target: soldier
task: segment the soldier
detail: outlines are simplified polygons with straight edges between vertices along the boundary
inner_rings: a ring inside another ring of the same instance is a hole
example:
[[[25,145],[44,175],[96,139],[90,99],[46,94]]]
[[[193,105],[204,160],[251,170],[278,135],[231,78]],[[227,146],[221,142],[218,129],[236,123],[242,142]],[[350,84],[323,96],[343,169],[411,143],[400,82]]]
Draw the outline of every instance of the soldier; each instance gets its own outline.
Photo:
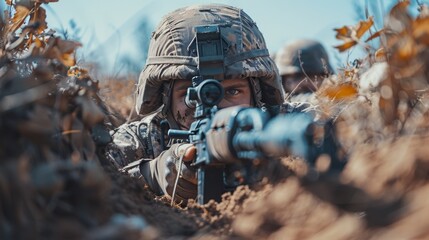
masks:
[[[215,24],[219,25],[224,43],[224,61],[225,79],[221,83],[225,90],[224,99],[219,103],[219,108],[241,105],[257,107],[272,110],[276,109],[283,103],[284,93],[275,63],[270,57],[262,34],[252,19],[242,10],[234,7],[223,5],[198,5],[179,9],[165,16],[152,34],[147,61],[138,81],[136,109],[139,114],[143,116],[142,120],[122,125],[112,132],[113,142],[108,145],[106,151],[107,156],[116,167],[122,168],[135,162],[139,167],[139,172],[153,191],[158,194],[167,194],[171,196],[177,173],[179,158],[183,155],[183,162],[193,161],[196,149],[192,145],[183,143],[174,143],[167,138],[167,129],[188,129],[193,120],[193,109],[188,108],[184,100],[187,88],[191,86],[192,77],[198,75],[198,60],[194,42],[195,35],[194,26]],[[196,197],[196,173],[188,168],[188,164],[182,164],[180,178],[178,182],[175,199],[182,201]]]
[[[276,55],[275,61],[278,67],[282,79],[282,83],[285,91],[288,95],[294,95],[311,93],[317,90],[324,78],[333,73],[326,50],[324,48],[319,42],[312,40],[297,40],[285,45]]]

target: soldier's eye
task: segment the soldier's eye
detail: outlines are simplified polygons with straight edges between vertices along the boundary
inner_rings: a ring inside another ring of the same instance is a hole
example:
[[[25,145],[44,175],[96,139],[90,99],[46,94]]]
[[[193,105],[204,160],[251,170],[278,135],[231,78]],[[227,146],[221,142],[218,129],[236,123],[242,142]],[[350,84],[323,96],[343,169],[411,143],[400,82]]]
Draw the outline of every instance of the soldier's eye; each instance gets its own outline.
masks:
[[[237,95],[241,92],[237,89],[226,89],[225,92],[226,95],[230,95],[235,96],[233,95]]]

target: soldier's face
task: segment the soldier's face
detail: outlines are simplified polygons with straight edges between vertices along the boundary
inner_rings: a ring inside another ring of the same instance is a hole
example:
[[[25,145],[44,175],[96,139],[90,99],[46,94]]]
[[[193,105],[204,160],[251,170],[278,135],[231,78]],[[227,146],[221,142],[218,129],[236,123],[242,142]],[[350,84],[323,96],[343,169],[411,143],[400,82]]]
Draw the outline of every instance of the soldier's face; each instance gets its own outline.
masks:
[[[191,81],[183,80],[177,80],[174,84],[172,92],[171,107],[172,112],[174,117],[176,121],[179,125],[181,129],[189,129],[190,125],[194,120],[194,109],[189,109],[185,103],[185,97],[188,89],[191,85]],[[223,80],[221,83],[225,91],[225,94],[223,99],[218,106],[220,108],[225,108],[233,106],[242,105],[248,107],[252,105],[252,93],[247,79],[229,79],[227,80]]]

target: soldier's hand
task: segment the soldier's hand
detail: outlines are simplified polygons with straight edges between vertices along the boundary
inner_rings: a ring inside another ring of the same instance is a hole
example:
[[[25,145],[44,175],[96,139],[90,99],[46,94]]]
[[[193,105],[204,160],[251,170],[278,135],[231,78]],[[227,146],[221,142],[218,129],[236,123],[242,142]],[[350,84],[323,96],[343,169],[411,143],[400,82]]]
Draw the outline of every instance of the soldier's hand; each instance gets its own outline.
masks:
[[[195,199],[197,194],[197,179],[195,170],[190,167],[190,164],[196,156],[196,148],[194,145],[181,143],[182,144],[174,144],[167,150],[161,153],[157,158],[141,167],[142,173],[151,188],[155,191],[172,196],[174,187],[178,175],[179,173],[179,178],[177,182],[175,197],[176,202],[185,202],[189,199]],[[179,161],[183,155],[182,163]]]
[[[185,201],[191,198],[195,198],[197,193],[197,180],[196,173],[190,166],[190,164],[194,159],[196,155],[196,147],[191,144],[174,144],[168,151],[170,156],[166,156],[161,161],[165,160],[164,167],[166,167],[165,171],[165,175],[166,183],[165,189],[168,195],[172,196],[175,183],[177,178],[177,174],[179,174],[179,178],[177,182],[176,190],[175,194],[175,198],[180,201]],[[182,162],[180,164],[180,158],[182,158]]]
[[[171,148],[166,153],[170,152],[169,156],[166,156],[166,163],[167,169],[171,172],[166,172],[166,178],[172,177],[171,181],[175,181],[177,175],[177,171],[181,168],[180,177],[194,184],[197,184],[196,173],[195,171],[191,169],[190,164],[194,159],[196,155],[196,148],[193,144],[175,144],[171,146]],[[182,158],[182,166],[179,165],[180,158]]]

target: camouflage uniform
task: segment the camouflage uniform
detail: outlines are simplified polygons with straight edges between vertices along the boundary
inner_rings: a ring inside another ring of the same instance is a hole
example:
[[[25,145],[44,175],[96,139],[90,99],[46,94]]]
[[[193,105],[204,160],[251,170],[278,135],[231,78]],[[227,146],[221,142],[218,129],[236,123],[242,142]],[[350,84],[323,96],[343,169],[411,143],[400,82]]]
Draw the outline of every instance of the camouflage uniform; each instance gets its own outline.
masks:
[[[142,119],[142,120],[124,124],[110,132],[113,140],[108,146],[107,151],[108,157],[117,168],[122,168],[140,159],[153,159],[157,156],[164,150],[162,146],[162,132],[160,124],[162,118],[161,114],[157,112]]]
[[[160,120],[167,119],[170,128],[179,128],[170,111],[170,97],[174,81],[190,81],[192,77],[198,75],[198,59],[195,44],[195,37],[194,26],[216,24],[220,26],[222,37],[224,41],[224,61],[225,79],[249,79],[255,107],[263,107],[269,110],[278,111],[284,99],[284,94],[277,68],[269,55],[264,38],[254,22],[243,10],[229,6],[212,4],[187,7],[179,9],[165,16],[152,35],[146,64],[139,78],[137,93],[136,111],[145,117],[140,121],[123,125],[112,133],[113,141],[107,148],[107,155],[118,168],[123,167],[139,159],[146,158],[155,160],[147,162],[143,161],[140,165],[140,171],[152,189],[157,193],[166,194],[165,171],[165,165],[159,164],[164,154],[161,147],[161,133]]]

